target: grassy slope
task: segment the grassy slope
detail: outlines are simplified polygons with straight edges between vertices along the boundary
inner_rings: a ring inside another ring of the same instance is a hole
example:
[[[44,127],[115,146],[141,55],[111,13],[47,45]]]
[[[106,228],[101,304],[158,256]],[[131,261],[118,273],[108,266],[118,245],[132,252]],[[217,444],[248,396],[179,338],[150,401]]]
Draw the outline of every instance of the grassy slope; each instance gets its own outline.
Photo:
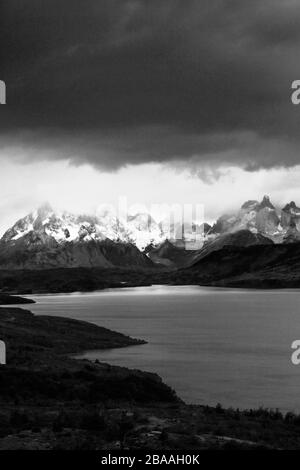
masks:
[[[7,348],[7,366],[0,367],[0,402],[5,403],[22,399],[22,403],[40,401],[54,404],[69,397],[71,401],[80,398],[92,401],[114,399],[120,400],[125,399],[136,401],[147,401],[153,396],[154,400],[175,400],[173,391],[162,383],[159,377],[155,375],[102,364],[92,364],[88,361],[81,361],[70,358],[69,353],[76,353],[89,349],[96,349],[120,347],[142,344],[143,342],[89,323],[62,318],[42,316],[35,316],[31,312],[16,308],[0,308],[0,338],[5,341]]]
[[[138,340],[83,322],[61,318],[35,316],[30,312],[15,308],[0,308],[0,337],[6,341],[8,365],[0,367],[0,449],[112,449],[116,447],[158,449],[224,449],[228,448],[251,449],[259,447],[300,448],[300,418],[291,414],[284,417],[279,413],[262,410],[243,412],[236,410],[225,410],[220,407],[187,406],[178,399],[172,390],[163,383],[157,375],[85,360],[76,360],[69,357],[69,353],[85,349],[115,347],[138,344]]]

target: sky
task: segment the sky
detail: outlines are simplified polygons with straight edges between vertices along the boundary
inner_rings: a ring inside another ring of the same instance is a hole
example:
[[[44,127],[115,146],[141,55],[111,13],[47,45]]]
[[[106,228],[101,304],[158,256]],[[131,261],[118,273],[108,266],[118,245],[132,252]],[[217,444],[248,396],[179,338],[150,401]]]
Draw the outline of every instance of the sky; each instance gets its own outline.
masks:
[[[280,206],[293,199],[300,205],[300,191],[298,187],[300,172],[300,108],[291,103],[291,83],[300,78],[300,10],[298,0],[200,0],[25,0],[2,0],[0,7],[0,79],[5,81],[7,90],[7,104],[0,107],[0,233],[11,223],[46,200],[55,206],[81,212],[93,211],[102,203],[115,203],[121,195],[133,203],[150,205],[156,203],[203,203],[206,220],[211,222],[221,214],[236,209],[247,199],[260,199],[267,193]]]

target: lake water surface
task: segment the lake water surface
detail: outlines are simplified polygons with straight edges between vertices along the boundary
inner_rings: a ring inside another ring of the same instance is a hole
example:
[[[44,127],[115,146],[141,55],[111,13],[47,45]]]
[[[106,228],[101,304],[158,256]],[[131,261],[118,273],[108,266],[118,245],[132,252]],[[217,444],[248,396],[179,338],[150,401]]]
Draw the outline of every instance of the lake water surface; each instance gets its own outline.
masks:
[[[139,338],[147,340],[148,344],[104,351],[86,352],[85,357],[123,366],[156,372],[187,402],[214,405],[219,402],[223,405],[244,408],[264,406],[300,412],[300,367],[291,363],[291,343],[296,339],[300,339],[300,290],[245,290],[212,288],[193,286],[154,286],[148,287],[113,289],[85,294],[80,293],[70,294],[29,296],[38,302],[28,307],[36,314],[63,316],[88,321]]]

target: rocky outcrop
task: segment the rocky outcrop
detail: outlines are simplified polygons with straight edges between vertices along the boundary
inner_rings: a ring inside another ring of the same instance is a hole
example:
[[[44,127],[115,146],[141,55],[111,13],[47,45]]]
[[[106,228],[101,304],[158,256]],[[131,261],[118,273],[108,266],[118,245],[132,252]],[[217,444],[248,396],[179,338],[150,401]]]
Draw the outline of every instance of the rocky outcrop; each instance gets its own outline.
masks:
[[[299,231],[300,227],[300,208],[296,205],[294,201],[289,202],[291,203],[285,205],[282,210],[281,213],[281,224],[283,228],[288,229],[290,228],[291,224],[296,226]]]
[[[137,247],[129,243],[121,242],[114,242],[108,239],[101,241],[92,240],[85,242],[81,241],[58,243],[54,238],[49,235],[30,232],[15,241],[6,242],[2,240],[0,243],[0,267],[3,269],[41,269],[60,268],[83,267],[98,267],[107,268],[115,266],[128,266],[151,267],[153,262],[144,254],[139,251]]]
[[[282,230],[280,224],[280,220],[277,211],[268,196],[264,196],[261,202],[254,200],[246,201],[241,207],[237,214],[225,215],[221,216],[213,227],[211,232],[216,235],[220,235],[241,230],[249,230],[255,233],[260,233],[265,236],[266,236],[275,241],[280,238]]]
[[[294,220],[291,220],[290,223],[289,227],[287,230],[283,239],[283,243],[287,244],[288,243],[293,243],[300,242],[300,233],[298,229]]]

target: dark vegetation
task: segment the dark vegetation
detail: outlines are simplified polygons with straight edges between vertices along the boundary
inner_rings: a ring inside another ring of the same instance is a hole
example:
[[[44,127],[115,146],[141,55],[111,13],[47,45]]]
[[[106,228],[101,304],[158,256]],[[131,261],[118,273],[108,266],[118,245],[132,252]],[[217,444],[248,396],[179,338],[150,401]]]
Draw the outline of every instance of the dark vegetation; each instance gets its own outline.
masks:
[[[0,270],[0,292],[12,294],[52,293],[82,291],[91,291],[108,288],[134,287],[144,285],[150,285],[153,278],[155,278],[155,274],[152,276],[152,270],[146,271],[141,269],[111,268],[54,268],[56,269],[38,270]],[[154,273],[158,271],[154,269]]]
[[[300,449],[300,416],[292,413],[282,414],[277,410],[239,410],[185,405],[157,375],[96,362],[75,359],[72,355],[85,350],[142,345],[142,341],[84,322],[57,317],[35,316],[30,312],[16,308],[0,308],[0,336],[7,344],[7,366],[0,366],[0,449],[116,449],[120,448],[165,450],[208,449]],[[7,294],[85,291],[116,287],[129,287],[156,284],[195,284],[234,287],[274,288],[281,287],[300,287],[300,242],[289,245],[260,245],[245,247],[225,246],[208,254],[188,268],[175,270],[164,267],[152,269],[106,268],[78,268],[39,270],[0,271],[0,302],[7,304],[25,300]]]
[[[153,284],[167,284],[174,285],[187,284],[230,287],[263,288],[287,288],[300,287],[300,242],[291,244],[283,244],[255,245],[246,247],[236,246],[225,246],[220,249],[208,253],[190,266],[182,269],[177,269],[159,265],[152,269],[132,268],[59,268],[43,270],[0,270],[0,293],[14,294],[51,293],[82,291],[90,291],[108,288],[146,286]],[[194,253],[188,256],[194,257]]]
[[[220,249],[209,252],[188,267],[167,272],[159,272],[154,275],[150,274],[148,278],[154,281],[158,284],[173,284],[177,285],[184,284],[229,287],[260,288],[300,288],[300,243],[294,243],[292,244],[261,244],[249,246],[241,246],[225,245]]]
[[[78,360],[70,357],[70,353],[78,353],[88,349],[97,349],[121,347],[143,344],[144,341],[131,338],[124,335],[89,323],[63,318],[40,316],[35,316],[31,312],[15,308],[0,308],[0,338],[5,341],[7,350],[7,365],[0,368],[0,399],[6,403],[12,402],[33,403],[49,401],[54,403],[61,400],[81,400],[91,403],[106,399],[131,400],[139,402],[148,401],[152,396],[154,400],[175,400],[175,395],[155,374],[145,373],[99,363],[93,364],[86,360]]]
[[[154,374],[74,358],[70,355],[85,350],[139,345],[142,341],[84,322],[57,317],[35,316],[30,312],[17,308],[0,308],[0,336],[7,344],[7,365],[0,367],[0,449],[159,449],[164,450],[199,449],[300,449],[300,416],[290,413],[283,415],[277,410],[257,410],[239,411],[220,407],[188,406],[176,397],[175,393]]]
[[[0,294],[0,305],[7,305],[26,304],[30,304],[35,303],[35,301],[31,299],[25,298],[18,296],[13,296],[6,294]]]
[[[232,287],[267,288],[289,288],[300,287],[300,243],[287,244],[260,245],[245,247],[226,246],[221,250],[213,252],[190,267],[182,270],[175,274],[176,279],[183,283]]]
[[[88,349],[99,349],[139,345],[145,342],[85,322],[62,318],[42,316],[35,316],[31,312],[16,308],[0,308],[0,338],[5,341],[7,350],[7,365],[0,367],[0,401],[3,418],[0,423],[0,433],[3,439],[10,434],[25,430],[32,431],[44,425],[54,431],[66,425],[61,416],[69,408],[77,411],[81,424],[84,418],[89,429],[88,418],[91,409],[100,404],[119,406],[123,403],[137,404],[162,403],[178,403],[179,401],[174,392],[154,374],[112,366],[102,363],[76,359],[71,357],[71,353],[78,353]]]
[[[212,449],[229,450],[239,450],[300,449],[299,416],[291,414],[283,415],[279,412],[265,409],[240,411],[232,409],[224,410],[219,406],[213,407],[191,406],[163,403],[143,405],[130,403],[118,403],[112,400],[108,403],[86,403],[82,405],[78,399],[77,403],[70,401],[58,404],[56,408],[48,404],[33,406],[7,406],[0,411],[0,449],[37,449],[74,450],[127,449],[136,450],[140,449],[163,450],[208,450]]]

